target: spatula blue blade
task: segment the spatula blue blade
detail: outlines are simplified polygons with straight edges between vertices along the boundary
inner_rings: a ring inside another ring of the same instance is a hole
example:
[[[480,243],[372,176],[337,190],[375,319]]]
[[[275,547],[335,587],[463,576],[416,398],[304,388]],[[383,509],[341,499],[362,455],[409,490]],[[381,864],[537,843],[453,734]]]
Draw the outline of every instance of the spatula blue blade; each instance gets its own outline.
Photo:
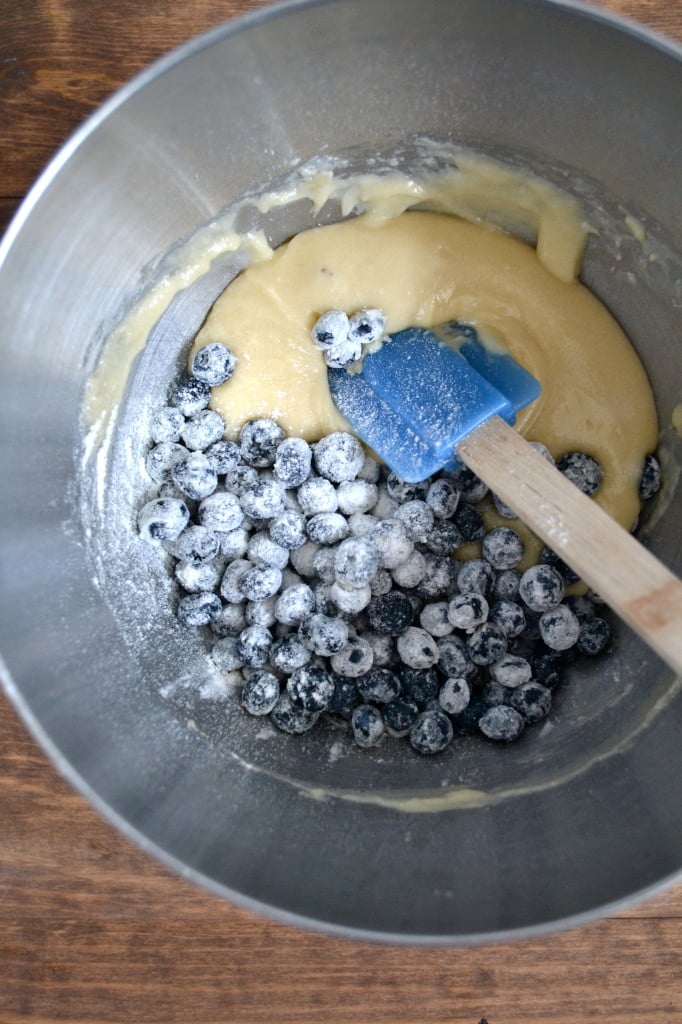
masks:
[[[483,376],[471,367],[461,354],[424,328],[409,328],[390,337],[376,353],[366,356],[360,374],[330,368],[328,375],[330,391],[335,404],[356,432],[389,466],[400,478],[410,482],[422,481],[452,461],[455,445],[489,417],[497,414],[512,424],[519,408]],[[539,386],[533,377],[534,393],[523,405],[537,397]]]
[[[460,354],[466,359],[469,365],[507,398],[514,410],[514,419],[516,413],[540,396],[541,390],[539,382],[503,349],[495,349],[482,343],[475,329],[470,325],[453,322],[444,326],[443,337],[455,345]],[[438,336],[442,335],[439,327]]]

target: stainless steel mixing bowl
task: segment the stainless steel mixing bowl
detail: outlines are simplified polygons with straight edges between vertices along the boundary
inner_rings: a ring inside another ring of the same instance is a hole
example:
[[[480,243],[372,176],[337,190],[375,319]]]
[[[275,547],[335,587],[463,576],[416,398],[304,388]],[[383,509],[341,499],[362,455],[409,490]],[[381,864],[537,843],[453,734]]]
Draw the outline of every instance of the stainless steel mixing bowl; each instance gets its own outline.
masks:
[[[550,730],[533,731],[516,748],[494,749],[471,739],[446,756],[417,760],[398,744],[330,759],[331,734],[263,740],[232,704],[202,697],[203,649],[199,639],[180,639],[170,614],[160,566],[152,567],[147,587],[139,583],[139,551],[129,526],[145,484],[125,477],[123,454],[144,452],[143,414],[178,364],[186,340],[235,266],[223,263],[164,318],[164,357],[143,355],[114,439],[102,517],[82,518],[91,496],[79,473],[83,380],[104,337],[166,250],[248,190],[280,181],[296,163],[320,153],[341,154],[361,169],[375,153],[415,168],[418,136],[456,142],[531,168],[581,195],[597,233],[590,240],[583,277],[619,318],[648,366],[664,429],[681,392],[682,350],[677,337],[680,304],[682,63],[676,47],[586,8],[527,0],[340,0],[270,7],[209,34],[157,64],[108,102],[56,157],[20,211],[2,244],[0,272],[2,472],[0,641],[9,695],[59,768],[118,828],[179,872],[230,899],[286,920],[347,934],[396,941],[482,941],[576,923],[672,878],[682,865],[682,697],[668,670],[624,630],[615,658],[578,673],[558,696]],[[665,429],[668,492],[649,533],[652,549],[680,571],[680,518],[675,508],[675,436]],[[311,223],[309,206],[300,203],[264,222],[274,242]],[[626,229],[626,213],[646,228],[645,247]],[[461,805],[432,811],[442,796]],[[421,805],[402,800],[406,793],[432,801]]]

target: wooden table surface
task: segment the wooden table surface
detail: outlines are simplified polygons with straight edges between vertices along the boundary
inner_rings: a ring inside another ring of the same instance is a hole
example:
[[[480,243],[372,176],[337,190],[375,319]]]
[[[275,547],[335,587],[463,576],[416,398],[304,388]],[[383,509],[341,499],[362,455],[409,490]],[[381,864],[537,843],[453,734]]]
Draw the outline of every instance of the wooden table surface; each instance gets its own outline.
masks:
[[[541,940],[467,950],[383,948],[322,937],[274,924],[215,899],[176,878],[121,838],[58,776],[0,694],[0,1024],[23,1022],[157,1022],[161,1024],[284,1022],[415,1022],[515,1024],[586,1022],[682,1022],[682,886],[600,923]],[[0,232],[43,165],[75,126],[112,91],[149,62],[186,39],[241,12],[263,6],[265,0],[0,0]],[[603,0],[603,5],[682,41],[681,0]]]

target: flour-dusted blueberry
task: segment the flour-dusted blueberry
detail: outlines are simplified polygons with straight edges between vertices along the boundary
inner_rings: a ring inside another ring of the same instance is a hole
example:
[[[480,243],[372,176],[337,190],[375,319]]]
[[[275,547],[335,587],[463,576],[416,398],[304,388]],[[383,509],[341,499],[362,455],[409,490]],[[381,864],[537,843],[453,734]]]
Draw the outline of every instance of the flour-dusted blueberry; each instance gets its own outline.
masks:
[[[662,477],[660,464],[654,455],[650,454],[645,456],[639,487],[639,496],[642,501],[647,501],[654,497],[660,489]]]
[[[458,564],[455,559],[448,557],[441,557],[429,552],[425,553],[426,571],[423,579],[412,592],[423,601],[430,601],[436,598],[449,597],[457,588]]]
[[[300,735],[312,729],[315,725],[319,717],[319,713],[308,711],[293,703],[288,693],[282,692],[278,701],[271,713],[271,719],[273,723],[280,731],[293,735]]]
[[[456,512],[460,499],[460,493],[451,481],[443,476],[430,484],[425,499],[428,506],[438,519],[450,519]]]
[[[386,325],[386,318],[381,309],[375,308],[366,308],[353,313],[349,319],[349,337],[358,341],[365,346],[377,341],[383,336]]]
[[[191,562],[203,562],[213,560],[218,554],[220,546],[218,536],[212,531],[203,526],[193,524],[188,526],[172,544],[172,555],[180,560]]]
[[[323,477],[336,484],[356,478],[365,461],[365,452],[360,442],[351,434],[344,432],[335,432],[324,437],[314,446],[313,455],[316,471]]]
[[[523,631],[520,635],[521,640],[529,641],[540,639],[539,620],[543,613],[526,607],[524,610],[524,616],[526,620],[526,625]]]
[[[455,716],[460,714],[468,707],[471,697],[471,692],[469,684],[466,679],[459,677],[448,677],[441,687],[438,697],[439,703],[443,710],[449,714]]]
[[[248,601],[245,610],[245,626],[262,626],[269,628],[275,624],[276,618],[274,613],[276,600],[274,596],[260,601]]]
[[[356,679],[370,670],[373,664],[373,652],[371,646],[362,638],[355,636],[349,636],[343,648],[331,657],[331,669],[340,676]]]
[[[170,406],[166,406],[157,411],[152,418],[150,429],[151,438],[155,444],[166,442],[177,443],[180,438],[180,433],[185,421],[184,417],[181,411]]]
[[[385,725],[380,711],[371,705],[361,704],[352,711],[351,718],[351,726],[354,739],[357,745],[367,749],[376,745],[382,738],[385,732]]]
[[[455,595],[448,604],[448,619],[452,626],[461,630],[471,631],[487,621],[489,612],[488,602],[482,594],[474,591]]]
[[[393,587],[393,579],[390,573],[386,570],[380,569],[375,575],[370,582],[370,587],[373,597],[382,596],[389,593]]]
[[[453,522],[460,534],[464,543],[480,541],[485,536],[485,526],[483,518],[480,512],[470,504],[461,501],[453,517]]]
[[[382,715],[387,732],[392,736],[398,738],[407,736],[419,716],[420,710],[416,702],[403,696],[398,696],[389,701],[382,709]]]
[[[537,723],[548,716],[551,706],[551,691],[546,687],[535,681],[527,681],[513,690],[510,700],[510,705],[523,716],[527,723]]]
[[[595,617],[595,607],[592,601],[585,595],[574,595],[566,598],[564,602],[576,616],[581,624]]]
[[[338,618],[338,610],[331,598],[331,589],[330,585],[319,583],[313,586],[313,591],[315,598],[315,613],[324,615],[330,618]]]
[[[553,465],[556,463],[550,451],[543,443],[536,441],[531,441],[530,444],[532,448],[548,462]]]
[[[453,736],[453,729],[451,721],[442,710],[433,709],[422,712],[416,720],[409,733],[409,740],[412,747],[421,754],[430,755],[442,752],[451,743]]]
[[[348,523],[344,516],[337,512],[322,512],[311,517],[306,524],[306,531],[310,540],[319,545],[330,545],[337,544],[348,536],[349,530]]]
[[[525,604],[533,611],[544,612],[556,607],[561,602],[564,592],[564,583],[560,573],[550,566],[542,565],[534,565],[523,573],[519,585],[519,594]]]
[[[419,624],[431,635],[438,638],[446,636],[452,633],[454,628],[450,622],[448,616],[448,602],[440,602],[430,603],[423,606],[419,614]]]
[[[476,504],[484,498],[488,493],[488,486],[466,466],[460,466],[448,475],[461,495],[461,500],[472,505]]]
[[[239,527],[227,532],[219,532],[221,554],[230,561],[236,559],[241,559],[246,553],[250,536],[248,530],[243,527]]]
[[[342,342],[328,349],[324,353],[324,358],[328,367],[340,369],[348,366],[360,358],[362,353],[361,342],[354,338],[348,337]]]
[[[397,650],[402,662],[409,667],[416,669],[428,669],[438,662],[440,653],[439,648],[434,638],[421,627],[410,626],[397,638]]]
[[[363,631],[363,636],[373,649],[373,664],[377,667],[385,668],[394,665],[396,658],[395,642],[392,637]]]
[[[310,662],[312,656],[310,650],[302,644],[298,638],[292,635],[288,635],[274,641],[269,653],[270,664],[279,671],[286,675],[290,675]]]
[[[581,624],[577,644],[581,653],[593,656],[602,653],[608,646],[612,637],[611,627],[603,618],[595,617],[585,621]]]
[[[400,677],[390,669],[373,667],[369,672],[356,680],[357,689],[367,703],[384,704],[399,696],[401,689]]]
[[[298,488],[297,497],[301,510],[306,515],[311,516],[327,512],[335,512],[338,506],[338,497],[336,489],[330,481],[322,477],[312,477],[306,481]]]
[[[447,636],[439,640],[439,668],[449,677],[461,677],[471,681],[476,677],[478,670],[471,658],[471,653],[467,644],[464,640],[456,636]]]
[[[369,604],[372,598],[372,594],[369,585],[347,587],[337,580],[330,586],[330,596],[339,611],[351,617],[359,615]]]
[[[393,518],[396,512],[400,506],[398,501],[391,497],[388,492],[385,482],[378,485],[378,498],[376,503],[372,510],[372,514],[376,519],[381,521]]]
[[[408,590],[417,586],[423,579],[426,574],[427,568],[427,562],[424,554],[417,550],[413,550],[409,557],[392,571],[393,580],[399,586]]]
[[[270,650],[273,640],[270,630],[266,626],[252,625],[245,628],[239,635],[236,646],[237,653],[241,658],[244,666],[248,667],[259,668],[267,663]]]
[[[246,626],[244,605],[226,603],[222,605],[220,613],[210,624],[211,633],[220,638],[231,637],[236,638],[239,634]]]
[[[313,613],[315,605],[315,598],[312,590],[307,584],[302,583],[282,589],[275,606],[275,616],[278,622],[288,626],[298,625],[306,618]]]
[[[436,521],[430,533],[426,539],[425,544],[428,549],[436,555],[445,556],[452,556],[461,545],[462,539],[461,535],[453,522],[449,520],[441,520]]]
[[[312,328],[311,335],[316,347],[322,351],[326,351],[343,343],[348,337],[350,326],[348,314],[341,310],[330,310],[323,313],[317,320]]]
[[[580,623],[572,611],[565,605],[560,605],[555,608],[542,614],[539,621],[539,629],[542,640],[550,649],[558,651],[566,651],[577,643],[580,632]]]
[[[264,716],[269,714],[275,706],[280,696],[280,686],[279,681],[272,673],[262,670],[256,670],[249,675],[242,690],[240,699],[242,708],[249,714],[253,716]]]
[[[381,567],[391,571],[408,559],[414,549],[413,543],[409,538],[403,525],[398,520],[386,520],[378,523],[367,536],[378,551]]]
[[[317,553],[320,549],[319,545],[307,539],[304,544],[290,552],[290,561],[293,568],[301,577],[310,578],[314,578],[315,574],[314,565],[314,561]]]
[[[399,673],[402,686],[402,696],[414,702],[422,710],[432,701],[437,699],[441,683],[437,670],[433,668],[425,670],[416,670],[407,666],[401,666]]]
[[[457,572],[457,589],[462,593],[477,592],[486,597],[490,594],[495,580],[495,573],[489,562],[483,559],[472,559],[462,563]]]
[[[348,640],[348,625],[337,617],[329,616],[319,613],[314,613],[302,620],[298,632],[299,638],[304,645],[318,655],[325,657],[331,657],[343,649]]]
[[[602,467],[596,459],[584,452],[569,452],[561,457],[556,464],[559,471],[585,494],[591,497],[599,489],[603,476]]]
[[[218,412],[206,409],[186,420],[181,432],[181,437],[184,444],[189,450],[204,450],[221,440],[225,429],[224,421]]]
[[[231,672],[239,669],[243,667],[243,663],[237,649],[238,640],[238,636],[226,636],[213,645],[210,656],[212,661],[217,668],[224,672]]]
[[[400,504],[416,500],[421,500],[425,498],[427,487],[426,482],[408,482],[403,480],[391,471],[386,478],[386,488],[388,495]]]
[[[261,531],[251,535],[247,550],[248,559],[255,565],[269,565],[283,571],[289,560],[289,553],[287,549],[274,542],[268,532]]]
[[[470,701],[466,708],[458,715],[453,717],[453,727],[454,733],[458,736],[480,736],[479,722],[481,718],[489,709],[484,701],[480,692],[472,692]]]
[[[311,662],[293,672],[287,682],[287,691],[293,704],[311,712],[320,712],[326,709],[332,699],[334,692],[334,681],[328,670],[319,662]]]
[[[523,607],[517,602],[505,600],[498,600],[491,605],[488,617],[488,622],[500,630],[510,639],[520,636],[526,626],[526,618]]]
[[[173,468],[177,462],[187,454],[187,450],[183,445],[171,442],[162,442],[149,451],[145,461],[145,467],[148,474],[155,483],[163,483],[171,480]]]
[[[190,452],[175,462],[172,469],[172,480],[178,489],[192,499],[201,500],[214,492],[217,486],[217,474],[211,462],[206,455],[200,452]]]
[[[242,427],[239,436],[239,444],[243,461],[251,467],[262,468],[270,467],[274,464],[278,447],[284,439],[285,435],[283,431],[276,422],[268,418],[260,418],[248,422]]]
[[[368,608],[368,617],[370,628],[373,632],[380,635],[399,636],[411,625],[414,617],[414,609],[406,595],[398,591],[392,591],[385,595],[371,598]]]
[[[219,615],[222,606],[219,597],[212,593],[203,593],[189,594],[181,599],[178,605],[177,616],[182,625],[189,628],[194,628],[207,625]]]
[[[281,486],[276,480],[261,478],[255,485],[244,492],[240,498],[243,511],[254,520],[264,520],[276,517],[284,510],[284,498]]]
[[[241,456],[240,449],[234,442],[225,440],[218,440],[207,448],[205,453],[211,462],[218,476],[225,475],[232,471],[238,466]]]
[[[189,593],[211,592],[218,584],[220,577],[220,572],[214,562],[180,561],[176,566],[174,575],[183,589]]]
[[[244,596],[250,601],[261,601],[275,595],[280,588],[282,577],[281,571],[273,566],[264,565],[252,566],[239,577],[238,586]]]
[[[560,668],[557,656],[554,652],[547,651],[541,652],[535,651],[529,655],[529,659],[532,669],[534,679],[551,690],[561,682]]]
[[[508,642],[506,635],[495,626],[485,623],[474,631],[467,642],[469,655],[474,664],[479,666],[490,665],[497,661],[506,653]]]
[[[479,729],[487,738],[501,742],[510,742],[518,738],[524,729],[524,719],[518,711],[505,705],[491,707],[482,715],[478,722]]]
[[[504,518],[509,519],[513,519],[517,518],[517,513],[506,503],[502,499],[498,494],[492,494],[493,503],[498,514]]]
[[[225,473],[225,484],[226,490],[241,498],[246,492],[256,487],[260,480],[259,472],[254,468],[244,465],[238,465]]]
[[[334,572],[334,578],[344,585],[350,587],[359,587],[369,583],[379,570],[380,558],[379,551],[370,538],[350,538],[343,541],[334,552],[333,568]]]
[[[226,382],[233,374],[237,364],[237,359],[228,347],[220,343],[213,343],[200,348],[194,355],[191,366],[192,377],[203,382],[212,388],[217,387]]]
[[[359,479],[375,484],[379,481],[381,474],[381,465],[371,456],[366,453],[363,465],[357,475]]]
[[[310,445],[303,439],[299,437],[291,437],[283,440],[277,448],[274,463],[274,475],[285,488],[298,488],[309,477],[312,463],[312,451]]]
[[[540,556],[540,563],[550,565],[560,573],[566,585],[570,585],[576,583],[580,578],[578,574],[569,566],[549,547],[544,547]]]
[[[393,518],[401,523],[409,539],[416,543],[425,543],[433,528],[435,520],[434,514],[424,500],[414,499],[403,503],[394,513]]]
[[[517,602],[519,595],[519,586],[521,577],[521,573],[514,569],[509,569],[498,573],[493,585],[492,594],[495,600]]]
[[[299,513],[290,509],[286,509],[271,521],[269,527],[270,537],[276,544],[289,551],[299,548],[306,542],[307,536],[305,528],[305,518]]]
[[[316,578],[327,584],[332,584],[336,579],[334,564],[338,545],[321,546],[316,554],[313,562],[313,566]]]
[[[354,680],[347,679],[332,672],[332,677],[334,684],[334,692],[330,702],[326,710],[329,714],[337,715],[347,720],[351,717],[352,711],[362,703],[362,699],[359,694]]]
[[[240,586],[241,580],[245,573],[252,570],[253,566],[248,560],[242,559],[235,559],[226,568],[221,582],[220,589],[221,596],[229,603],[240,604],[246,600],[246,597]]]
[[[501,527],[491,530],[484,538],[482,544],[483,557],[497,570],[510,570],[515,568],[522,560],[525,550],[521,537],[515,531],[505,527]]]
[[[189,520],[190,514],[186,504],[183,500],[176,498],[159,498],[146,503],[139,513],[137,522],[139,534],[143,539],[151,543],[159,544],[163,542],[173,541],[183,532]]]
[[[485,704],[490,707],[510,704],[512,690],[504,686],[496,680],[492,679],[486,683],[481,692],[481,696]]]
[[[216,491],[202,500],[199,506],[197,514],[199,522],[202,526],[220,534],[228,533],[241,526],[244,516],[239,500],[234,494],[224,491]]]
[[[508,688],[514,688],[529,681],[532,676],[532,667],[526,659],[510,654],[506,654],[490,666],[490,673],[493,679]]]
[[[337,492],[338,510],[345,515],[362,514],[369,512],[376,504],[379,494],[376,484],[360,479],[345,481],[338,485]]]
[[[192,377],[183,378],[172,390],[170,397],[170,405],[178,409],[186,418],[197,414],[208,406],[210,395],[210,387],[204,382]]]

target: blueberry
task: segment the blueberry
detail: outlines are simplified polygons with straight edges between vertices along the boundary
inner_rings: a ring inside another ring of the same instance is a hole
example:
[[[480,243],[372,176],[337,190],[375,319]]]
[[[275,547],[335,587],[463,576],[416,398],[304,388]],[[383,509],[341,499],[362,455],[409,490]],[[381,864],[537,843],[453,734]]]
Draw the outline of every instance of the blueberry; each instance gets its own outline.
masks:
[[[350,717],[354,709],[362,702],[354,681],[332,673],[332,677],[334,685],[334,692],[326,710],[333,714],[339,715],[347,719]]]
[[[408,735],[420,713],[418,705],[413,701],[404,697],[396,697],[386,704],[382,710],[382,715],[387,732],[394,737],[402,737]]]
[[[172,554],[179,560],[190,562],[204,562],[215,558],[219,550],[219,539],[214,532],[201,525],[189,525],[172,544]]]
[[[294,704],[286,690],[281,695],[271,714],[271,718],[276,727],[286,733],[296,735],[304,733],[313,728],[319,717],[318,713],[308,711]]]
[[[310,540],[317,544],[328,545],[335,544],[347,537],[349,530],[347,519],[337,512],[322,512],[311,517],[306,524],[306,531]]]
[[[493,596],[496,600],[516,602],[519,595],[519,586],[521,577],[521,573],[514,569],[509,569],[499,573],[496,578],[493,587]]]
[[[195,593],[212,591],[217,585],[220,578],[220,572],[212,562],[180,561],[175,568],[175,577],[185,591]]]
[[[290,552],[290,561],[293,568],[301,577],[311,578],[315,576],[314,563],[315,558],[320,546],[307,539],[304,544],[298,547]]]
[[[207,409],[186,420],[181,432],[182,441],[189,450],[204,450],[221,440],[225,429],[225,425],[220,413]]]
[[[162,408],[155,413],[151,422],[150,432],[152,440],[156,443],[168,442],[175,443],[179,441],[180,437],[180,433],[185,421],[183,414],[179,409],[168,406]]]
[[[378,570],[380,558],[378,550],[369,538],[352,538],[343,541],[336,550],[334,554],[334,575],[339,582],[348,586],[361,586],[370,582]]]
[[[243,667],[243,662],[237,650],[238,641],[238,637],[229,635],[221,639],[213,645],[210,656],[213,663],[220,671],[227,672],[231,672],[239,669]]]
[[[270,537],[278,545],[290,551],[301,547],[306,541],[305,520],[300,514],[290,509],[286,509],[272,521],[269,527]]]
[[[377,572],[370,582],[370,587],[372,595],[376,597],[388,594],[393,589],[393,579],[390,573],[386,570],[381,569]]]
[[[483,555],[496,570],[507,570],[514,569],[522,559],[525,551],[523,542],[517,532],[505,527],[490,530],[483,540],[482,547]]]
[[[453,522],[462,537],[463,542],[474,542],[482,539],[485,533],[485,526],[483,518],[480,512],[470,504],[461,502],[458,506],[453,518]]]
[[[195,415],[208,406],[210,395],[210,389],[207,384],[192,377],[188,377],[181,380],[171,392],[170,405],[177,408],[186,417]]]
[[[284,497],[281,487],[277,481],[265,478],[261,478],[254,486],[243,493],[240,498],[243,511],[253,519],[262,520],[273,518],[279,515],[284,509]]]
[[[454,485],[461,494],[462,500],[472,505],[476,504],[484,498],[488,493],[488,486],[481,480],[467,467],[460,466],[449,475]]]
[[[340,612],[352,618],[360,614],[370,603],[372,595],[369,585],[365,585],[354,587],[347,587],[336,580],[330,587],[330,597]]]
[[[578,642],[578,649],[583,653],[589,655],[596,655],[602,653],[610,643],[612,634],[609,624],[603,619],[596,617],[581,623],[580,628]]]
[[[524,683],[513,690],[510,700],[511,706],[522,715],[525,720],[530,723],[535,723],[543,719],[548,715],[551,705],[551,691],[546,687],[535,681],[530,681]]]
[[[362,466],[358,474],[358,478],[375,484],[379,481],[382,470],[380,464],[371,456],[365,453],[365,458]]]
[[[201,500],[214,492],[217,486],[217,474],[211,462],[206,455],[200,452],[192,452],[175,462],[172,471],[172,480],[178,489],[192,499]]]
[[[267,627],[256,625],[252,625],[245,628],[239,635],[236,646],[236,651],[245,666],[259,668],[266,664],[272,643],[272,635]]]
[[[280,593],[275,606],[275,616],[278,622],[288,625],[298,625],[314,611],[315,602],[313,592],[307,584],[301,583],[286,588]]]
[[[517,518],[517,513],[507,504],[503,501],[499,495],[493,493],[492,497],[495,508],[498,514],[504,518],[513,519]]]
[[[419,627],[410,626],[398,637],[397,646],[398,653],[403,663],[409,667],[416,669],[427,669],[436,664],[439,659],[439,648],[433,637],[423,629]]]
[[[480,559],[473,559],[462,563],[457,573],[457,589],[462,593],[477,592],[486,597],[490,594],[495,578],[494,570],[486,560]]]
[[[414,542],[424,543],[433,529],[435,518],[433,512],[425,502],[419,499],[413,499],[402,504],[394,513],[394,518],[402,524],[409,539]]]
[[[271,665],[282,673],[289,675],[309,662],[311,658],[311,652],[294,636],[289,635],[278,639],[272,644],[269,654],[269,660]]]
[[[203,382],[212,388],[219,386],[228,380],[232,375],[237,364],[237,360],[233,353],[224,344],[214,343],[202,347],[194,355],[191,366],[191,373],[194,378]]]
[[[315,445],[313,454],[315,466],[319,475],[335,483],[354,479],[364,464],[365,454],[363,447],[353,435],[343,432],[335,432],[323,438]]]
[[[657,459],[654,455],[649,454],[645,456],[639,487],[639,496],[642,501],[647,501],[654,497],[659,490],[661,485],[661,470],[660,465]]]
[[[362,748],[369,748],[376,745],[381,739],[385,731],[385,727],[381,713],[375,708],[369,705],[360,705],[351,712],[351,726],[355,742]]]
[[[236,639],[247,624],[245,620],[244,605],[228,604],[223,605],[219,614],[210,624],[211,631],[216,636],[220,638],[230,637]]]
[[[324,353],[324,358],[328,367],[341,369],[348,366],[357,360],[361,357],[361,342],[355,338],[348,337],[343,341],[336,345],[327,349]]]
[[[424,577],[414,590],[417,597],[426,600],[432,600],[433,598],[450,596],[456,588],[458,568],[458,563],[454,559],[447,557],[440,557],[430,552],[425,554],[426,566],[426,572]]]
[[[424,708],[427,703],[437,698],[440,687],[440,682],[437,670],[433,668],[425,670],[417,670],[404,666],[400,668],[399,674],[402,686],[402,696],[417,704],[420,709]]]
[[[349,337],[358,341],[364,345],[371,344],[381,338],[384,332],[386,324],[386,318],[381,310],[376,308],[367,308],[354,313],[349,319]]]
[[[271,597],[260,601],[251,601],[247,602],[245,610],[245,626],[261,626],[269,628],[275,624],[276,620],[274,612],[275,604],[275,598]]]
[[[488,618],[488,622],[500,630],[509,638],[515,638],[523,632],[526,626],[526,619],[524,611],[520,604],[506,600],[498,600],[491,605]]]
[[[519,594],[526,605],[533,611],[544,612],[556,607],[561,601],[564,593],[564,583],[560,574],[550,566],[542,565],[537,565],[530,568],[523,573],[519,586]]]
[[[349,319],[346,313],[341,310],[329,310],[321,315],[313,326],[311,333],[312,338],[317,348],[323,351],[328,350],[343,343],[348,337],[350,326]]]
[[[202,500],[198,509],[198,518],[201,525],[219,533],[228,533],[241,526],[244,518],[241,506],[236,496],[228,492],[222,491],[211,494]]]
[[[278,680],[272,673],[258,669],[250,674],[241,692],[241,706],[249,714],[253,716],[263,716],[270,713],[278,701],[280,694],[280,685]]]
[[[234,442],[223,440],[218,440],[207,448],[205,454],[210,460],[218,476],[225,475],[236,468],[239,463],[241,456],[240,450]]]
[[[481,692],[481,696],[485,704],[489,707],[505,705],[510,703],[511,690],[495,680],[489,680]]]
[[[471,658],[471,653],[465,641],[455,636],[447,636],[439,641],[439,649],[440,653],[439,664],[440,669],[449,677],[460,677],[469,680],[473,679],[477,673],[477,668]]]
[[[479,735],[479,721],[486,714],[489,709],[482,697],[480,693],[472,695],[469,703],[462,713],[456,716],[453,725],[457,735],[462,736]]]
[[[252,467],[244,465],[237,465],[225,473],[225,484],[226,490],[240,497],[258,485],[260,478],[257,470]]]
[[[249,533],[245,528],[240,527],[227,532],[219,532],[221,554],[230,560],[237,559],[241,559],[245,554],[247,550],[249,539]]]
[[[402,523],[396,520],[385,520],[380,522],[369,532],[368,537],[378,551],[381,567],[391,570],[396,568],[408,559],[414,549],[413,543],[409,538]]]
[[[549,547],[544,547],[540,556],[540,563],[550,565],[560,573],[566,585],[570,585],[576,583],[580,578],[578,574],[572,569]]]
[[[404,481],[392,471],[388,475],[386,481],[386,488],[388,495],[400,504],[423,499],[427,489],[425,484],[420,482],[414,483]]]
[[[440,710],[433,709],[421,713],[412,727],[409,734],[410,743],[415,750],[426,755],[436,754],[444,750],[451,743],[453,736],[453,729],[452,724],[446,714]]]
[[[309,444],[303,439],[299,437],[291,437],[282,441],[277,448],[274,463],[274,475],[285,488],[296,488],[309,478],[312,460],[312,451]]]
[[[430,484],[426,496],[426,503],[437,519],[450,519],[456,511],[460,500],[460,493],[456,488],[453,483],[442,477]]]
[[[587,596],[579,595],[567,597],[564,602],[576,616],[581,624],[593,618],[595,614],[595,608],[593,602]]]
[[[387,703],[398,697],[401,691],[401,683],[399,677],[393,672],[385,668],[372,668],[368,673],[358,678],[356,684],[359,692],[365,701],[373,703]]]
[[[508,742],[515,740],[522,733],[524,726],[524,719],[517,711],[510,707],[503,705],[491,707],[482,716],[477,724],[486,737],[495,741]]]
[[[560,458],[556,464],[559,471],[585,494],[591,496],[599,489],[603,476],[603,471],[598,461],[584,452],[569,452]]]
[[[190,628],[207,625],[219,615],[222,606],[219,598],[214,593],[197,593],[187,595],[180,600],[177,611],[178,618],[182,625]]]
[[[169,482],[172,478],[172,471],[177,461],[187,454],[187,450],[183,445],[171,442],[162,442],[154,447],[148,454],[145,461],[145,467],[148,474],[153,481],[157,483]]]
[[[280,588],[282,579],[281,571],[275,567],[264,565],[259,566],[253,566],[246,570],[239,578],[238,586],[244,596],[250,601],[261,601],[276,594]]]
[[[487,622],[489,611],[488,603],[481,593],[474,592],[456,594],[448,604],[448,620],[454,628],[469,631]]]
[[[246,423],[242,428],[239,435],[239,444],[243,461],[251,467],[263,468],[273,466],[275,460],[278,447],[285,437],[284,432],[273,420],[266,418],[260,418]]]
[[[560,675],[556,656],[551,652],[532,654],[530,657],[530,662],[534,679],[551,690],[560,683]]]
[[[313,561],[314,577],[327,584],[332,584],[336,579],[334,564],[336,553],[338,549],[337,545],[331,546],[321,546],[317,552]]]
[[[338,510],[348,516],[357,513],[362,514],[370,511],[376,503],[378,496],[378,491],[376,484],[360,479],[356,479],[352,481],[344,481],[337,487]]]
[[[311,516],[326,512],[335,512],[338,506],[338,498],[336,489],[332,483],[322,477],[314,477],[304,482],[297,490],[297,499],[303,513]]]
[[[529,681],[532,676],[532,667],[526,659],[510,654],[506,654],[490,666],[490,674],[495,681],[508,688],[515,688]]]
[[[331,667],[334,672],[343,677],[356,679],[370,670],[373,663],[373,652],[371,646],[362,638],[355,636],[349,636],[343,648],[331,657]]]
[[[580,623],[572,611],[565,605],[559,605],[558,607],[543,613],[539,621],[540,634],[546,646],[553,650],[564,651],[575,645],[578,640],[580,632]]]
[[[330,674],[321,664],[312,662],[294,671],[287,681],[287,691],[293,704],[311,712],[320,712],[326,709],[334,695],[334,683]]]
[[[138,516],[137,524],[140,536],[145,540],[152,543],[159,543],[167,541],[174,541],[184,530],[189,520],[189,511],[184,501],[176,498],[162,498],[153,500],[144,505]]]
[[[503,632],[495,627],[486,623],[475,630],[469,639],[467,644],[470,658],[475,665],[489,665],[497,661],[506,653],[507,645],[507,638]]]
[[[441,520],[435,522],[433,527],[425,542],[426,547],[432,552],[437,555],[446,556],[452,555],[461,546],[462,540],[461,534],[453,522],[448,520]]]
[[[267,565],[282,570],[287,566],[289,559],[289,553],[287,549],[274,542],[268,532],[261,531],[252,535],[247,548],[248,559],[256,565]]]
[[[466,709],[469,704],[471,697],[471,693],[469,685],[466,679],[454,677],[448,677],[441,688],[438,697],[439,702],[443,710],[449,714],[454,715],[459,715]]]
[[[448,616],[448,602],[438,602],[424,605],[420,613],[419,618],[420,625],[433,636],[438,638],[446,636],[452,633],[454,627],[450,622]]]
[[[220,592],[222,596],[228,603],[239,604],[243,603],[246,599],[244,594],[240,586],[241,579],[247,571],[250,571],[253,567],[249,561],[242,559],[235,559],[226,567],[220,587]]]
[[[414,615],[413,607],[406,595],[397,591],[392,591],[385,595],[373,598],[368,607],[368,616],[370,628],[373,632],[380,635],[399,636],[411,625]]]

